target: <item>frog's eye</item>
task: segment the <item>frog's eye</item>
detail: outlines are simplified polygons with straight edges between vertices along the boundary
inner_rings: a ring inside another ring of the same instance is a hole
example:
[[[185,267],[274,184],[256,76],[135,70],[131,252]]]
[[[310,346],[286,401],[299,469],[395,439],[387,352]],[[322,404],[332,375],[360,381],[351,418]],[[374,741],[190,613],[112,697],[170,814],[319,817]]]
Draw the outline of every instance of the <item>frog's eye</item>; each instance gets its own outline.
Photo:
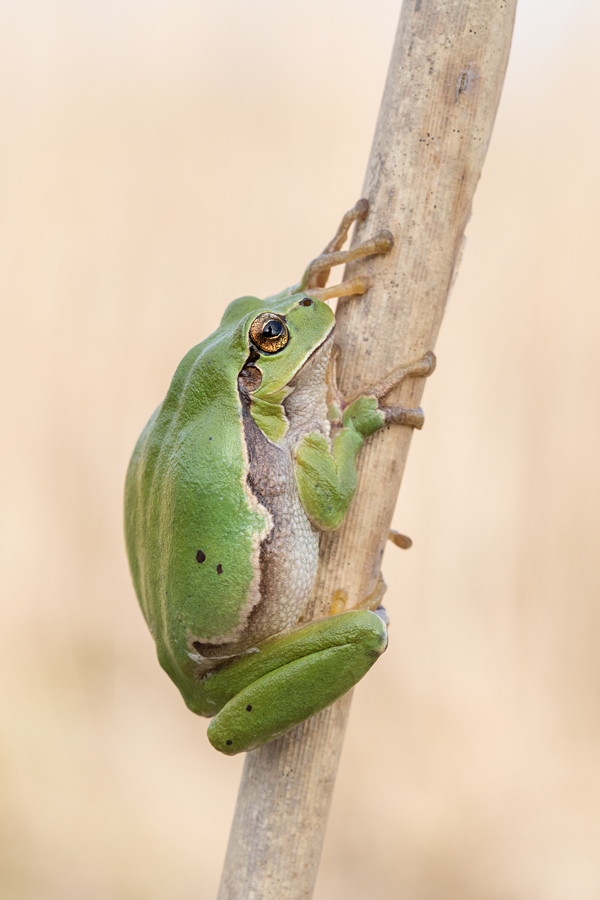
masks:
[[[250,338],[256,347],[265,353],[273,354],[279,351],[285,347],[289,340],[289,332],[283,319],[271,313],[263,313],[256,318],[252,323],[250,327]]]

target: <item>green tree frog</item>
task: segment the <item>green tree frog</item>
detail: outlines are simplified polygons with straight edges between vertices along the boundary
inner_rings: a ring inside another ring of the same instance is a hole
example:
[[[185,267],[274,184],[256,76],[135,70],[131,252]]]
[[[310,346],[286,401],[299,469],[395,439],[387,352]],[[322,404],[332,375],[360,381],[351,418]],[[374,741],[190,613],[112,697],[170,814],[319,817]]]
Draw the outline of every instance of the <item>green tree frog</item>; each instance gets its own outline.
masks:
[[[362,199],[345,217],[327,249],[310,264],[299,283],[266,300],[247,295],[230,303],[217,330],[187,353],[177,369],[166,396],[142,432],[128,468],[125,495],[126,544],[135,590],[157,648],[159,661],[193,712],[212,718],[207,735],[215,748],[230,756],[268,742],[334,702],[363,677],[387,646],[387,620],[383,609],[355,609],[310,622],[300,622],[316,576],[320,533],[339,528],[356,489],[356,458],[364,440],[386,424],[399,423],[421,428],[423,411],[381,406],[379,401],[404,378],[428,376],[436,363],[433,354],[394,372],[379,385],[346,403],[337,392],[333,362],[335,316],[326,302],[333,297],[363,293],[369,285],[360,277],[327,289],[330,267],[363,256],[388,252],[394,240],[387,231],[349,251],[340,251],[353,221],[366,217],[369,203]]]

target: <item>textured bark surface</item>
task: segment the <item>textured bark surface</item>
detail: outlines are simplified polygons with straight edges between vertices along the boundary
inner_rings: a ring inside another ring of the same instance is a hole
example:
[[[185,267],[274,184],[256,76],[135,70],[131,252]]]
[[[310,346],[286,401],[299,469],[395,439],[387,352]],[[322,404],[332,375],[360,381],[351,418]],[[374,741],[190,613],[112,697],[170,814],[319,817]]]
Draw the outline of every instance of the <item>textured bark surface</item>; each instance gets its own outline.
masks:
[[[345,277],[369,273],[373,287],[363,296],[338,301],[336,340],[342,351],[338,371],[341,390],[349,395],[376,382],[399,365],[415,360],[435,345],[450,288],[458,268],[473,197],[488,146],[508,60],[517,0],[405,0],[403,7],[362,195],[370,199],[371,213],[354,235],[355,244],[386,228],[395,236],[395,246],[387,255],[351,263]],[[247,754],[218,900],[298,900],[312,897],[350,703],[348,696],[278,740]],[[390,426],[367,441],[360,455],[358,491],[342,529],[322,539],[313,615],[327,615],[333,599],[347,598],[349,608],[375,590],[382,556],[405,465],[412,432],[409,427]],[[419,406],[425,379],[407,381],[387,399],[386,405]]]

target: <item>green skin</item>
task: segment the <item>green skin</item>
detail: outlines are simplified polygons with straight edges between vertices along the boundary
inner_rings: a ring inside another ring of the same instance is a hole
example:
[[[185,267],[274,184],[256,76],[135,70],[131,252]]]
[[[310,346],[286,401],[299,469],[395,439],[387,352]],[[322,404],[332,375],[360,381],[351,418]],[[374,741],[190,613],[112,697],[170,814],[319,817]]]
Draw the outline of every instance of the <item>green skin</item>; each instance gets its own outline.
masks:
[[[339,398],[328,406],[327,373],[336,316],[314,289],[297,292],[300,285],[266,301],[247,296],[230,303],[216,332],[188,352],[178,367],[167,394],[139,438],[128,469],[125,493],[125,527],[128,556],[136,594],[156,644],[159,662],[178,687],[188,707],[197,714],[213,717],[207,733],[214,747],[229,756],[264,744],[331,704],[359,681],[387,647],[387,628],[381,616],[365,608],[298,625],[315,579],[320,532],[340,527],[356,489],[356,458],[364,439],[391,420],[374,396],[362,396],[345,406]],[[264,312],[278,316],[287,325],[288,342],[275,352],[262,352],[249,336],[252,323]]]

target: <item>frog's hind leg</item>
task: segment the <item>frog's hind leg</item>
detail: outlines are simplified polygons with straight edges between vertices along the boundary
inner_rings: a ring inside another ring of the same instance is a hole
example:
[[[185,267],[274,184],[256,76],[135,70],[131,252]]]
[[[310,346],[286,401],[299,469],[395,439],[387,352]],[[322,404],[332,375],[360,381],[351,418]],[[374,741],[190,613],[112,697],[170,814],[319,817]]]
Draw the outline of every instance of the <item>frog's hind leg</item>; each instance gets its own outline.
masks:
[[[260,643],[256,652],[234,662],[218,671],[197,688],[204,693],[210,692],[216,708],[220,710],[208,726],[208,737],[215,748],[228,755],[233,755],[267,743],[328,706],[344,694],[365,675],[387,646],[387,628],[384,620],[370,611],[358,610],[304,624]]]

